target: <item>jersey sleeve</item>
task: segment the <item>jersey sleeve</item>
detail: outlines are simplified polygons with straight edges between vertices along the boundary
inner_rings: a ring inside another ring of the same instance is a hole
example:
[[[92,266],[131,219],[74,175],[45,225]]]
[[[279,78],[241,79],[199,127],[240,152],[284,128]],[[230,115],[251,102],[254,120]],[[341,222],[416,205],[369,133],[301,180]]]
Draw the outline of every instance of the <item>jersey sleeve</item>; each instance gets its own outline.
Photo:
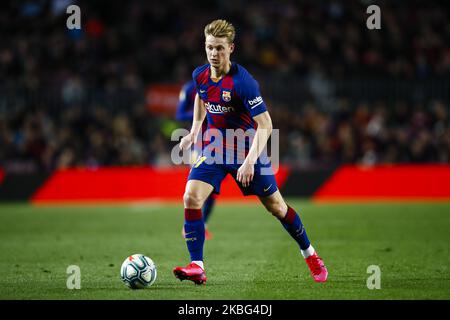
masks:
[[[252,117],[254,117],[268,110],[260,92],[259,86],[257,82],[250,74],[246,74],[239,82],[238,90],[238,94],[242,100],[243,103],[249,112]]]
[[[200,86],[202,86],[199,83],[199,76],[201,82],[201,77],[204,76],[205,72],[203,71],[208,68],[208,64],[206,64],[196,68],[192,73],[192,78],[196,92],[197,93],[199,93]]]

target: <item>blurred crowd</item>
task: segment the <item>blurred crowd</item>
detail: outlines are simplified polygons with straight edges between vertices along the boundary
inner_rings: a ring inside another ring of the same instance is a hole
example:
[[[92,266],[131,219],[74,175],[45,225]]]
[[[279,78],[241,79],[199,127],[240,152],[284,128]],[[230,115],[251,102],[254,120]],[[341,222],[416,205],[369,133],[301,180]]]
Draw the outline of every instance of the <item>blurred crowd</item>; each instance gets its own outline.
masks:
[[[403,101],[399,101],[393,104],[387,104],[383,102],[351,104],[348,99],[341,99],[337,102],[338,108],[333,113],[320,111],[314,104],[305,104],[300,113],[281,109],[274,112],[274,117],[282,131],[288,132],[286,138],[280,139],[282,153],[284,162],[296,166],[306,167],[317,166],[330,166],[347,163],[354,163],[365,165],[404,163],[450,163],[450,129],[449,106],[439,101],[433,101],[425,105],[411,105]]]
[[[97,1],[38,0],[34,1],[2,1],[0,17],[0,166],[11,171],[49,170],[73,166],[127,165],[170,165],[170,130],[177,126],[173,119],[150,113],[146,108],[145,87],[153,83],[182,83],[188,79],[194,67],[205,62],[203,47],[203,26],[215,18],[228,18],[237,28],[236,49],[233,59],[247,68],[260,82],[269,105],[275,127],[280,128],[281,158],[283,162],[301,166],[336,165],[343,163],[426,163],[431,162],[448,163],[450,154],[450,123],[449,114],[450,40],[449,5],[446,1],[376,1],[381,8],[382,29],[374,31],[366,29],[367,7],[372,1],[269,1],[217,0],[208,2],[167,0],[163,2],[140,1]],[[447,96],[430,99],[413,100],[414,94],[394,96],[389,100],[355,99],[351,96],[341,95],[330,98],[332,84],[369,78],[382,82],[390,78],[405,83],[409,81],[438,82]],[[293,103],[287,103],[280,84],[295,83],[295,78],[309,85],[291,93],[306,91],[305,99],[298,99]],[[74,2],[81,7],[82,30],[66,29],[66,8]]]

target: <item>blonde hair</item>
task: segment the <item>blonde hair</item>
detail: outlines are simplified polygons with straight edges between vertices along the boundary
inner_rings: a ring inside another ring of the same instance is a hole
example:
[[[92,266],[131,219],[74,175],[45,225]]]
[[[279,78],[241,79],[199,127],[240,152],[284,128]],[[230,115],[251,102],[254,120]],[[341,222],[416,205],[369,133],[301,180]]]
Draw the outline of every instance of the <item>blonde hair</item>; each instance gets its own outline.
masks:
[[[227,21],[225,20],[218,19],[213,21],[207,25],[206,26],[204,30],[205,38],[209,35],[211,35],[215,37],[226,37],[229,43],[233,43],[235,36],[235,29],[233,25]]]

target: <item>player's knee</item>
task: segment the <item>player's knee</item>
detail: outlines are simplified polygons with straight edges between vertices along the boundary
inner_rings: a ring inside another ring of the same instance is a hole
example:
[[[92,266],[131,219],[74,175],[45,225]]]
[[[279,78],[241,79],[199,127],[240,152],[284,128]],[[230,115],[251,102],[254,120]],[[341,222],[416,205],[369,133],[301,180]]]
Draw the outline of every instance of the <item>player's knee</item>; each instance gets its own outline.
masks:
[[[198,194],[190,192],[186,192],[183,197],[184,203],[185,208],[200,209],[202,206],[202,200],[200,196]]]
[[[285,218],[284,217],[287,211],[287,206],[285,203],[276,201],[278,202],[276,202],[272,203],[267,206],[268,211],[274,216],[279,219]]]

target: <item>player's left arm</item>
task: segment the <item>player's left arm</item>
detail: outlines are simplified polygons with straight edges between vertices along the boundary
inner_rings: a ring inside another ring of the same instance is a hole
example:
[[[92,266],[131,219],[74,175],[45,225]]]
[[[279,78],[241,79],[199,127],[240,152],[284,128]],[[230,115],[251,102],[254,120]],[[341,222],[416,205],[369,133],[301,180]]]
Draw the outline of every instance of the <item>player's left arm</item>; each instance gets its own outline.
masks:
[[[253,140],[246,158],[241,166],[238,170],[237,175],[237,181],[241,182],[244,187],[248,186],[253,179],[254,175],[254,166],[265,147],[270,136],[272,132],[272,121],[269,113],[270,112],[266,111],[253,117],[258,126]]]

